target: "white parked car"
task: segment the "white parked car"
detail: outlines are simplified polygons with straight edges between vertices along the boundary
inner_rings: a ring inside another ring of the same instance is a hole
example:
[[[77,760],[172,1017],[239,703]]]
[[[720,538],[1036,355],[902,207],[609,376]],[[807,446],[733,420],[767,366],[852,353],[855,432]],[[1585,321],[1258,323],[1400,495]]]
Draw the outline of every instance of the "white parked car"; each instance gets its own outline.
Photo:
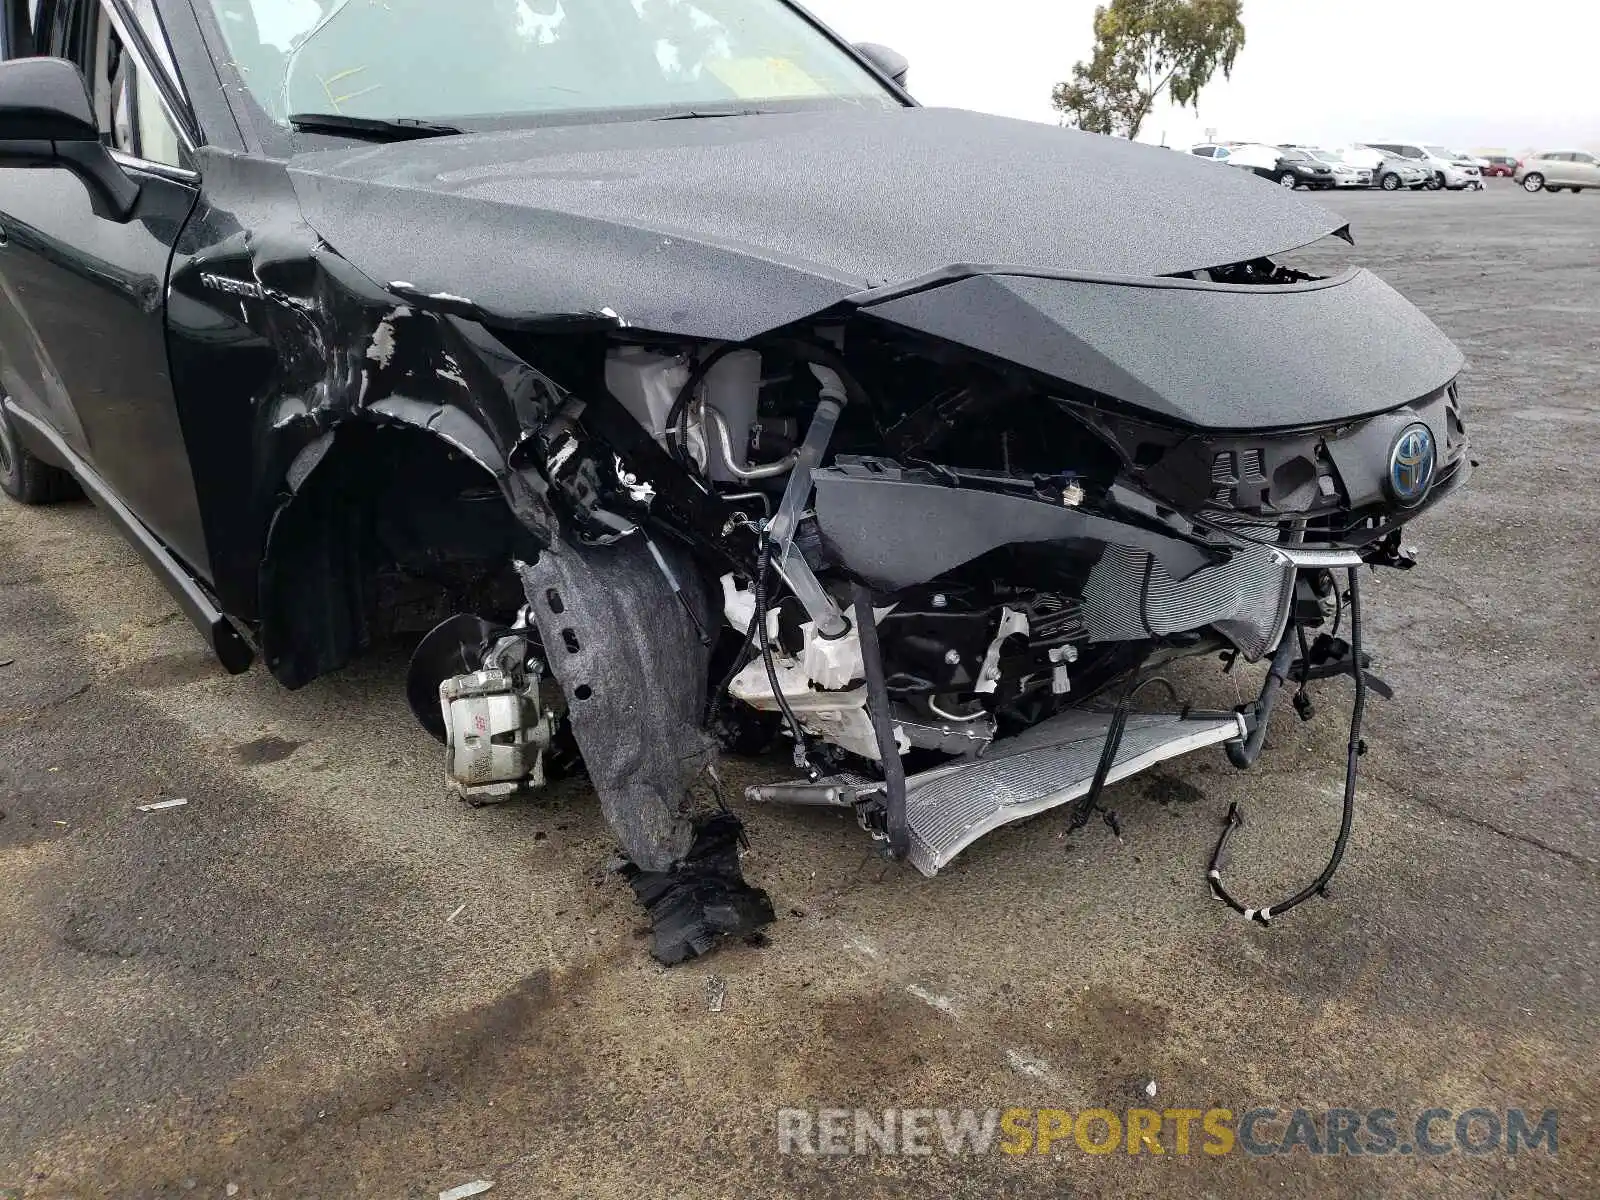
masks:
[[[1261,177],[1282,183],[1285,177],[1289,181],[1282,186],[1293,187],[1296,181],[1294,173],[1284,168],[1282,160],[1283,152],[1280,148],[1258,143],[1227,142],[1223,143],[1202,143],[1191,148],[1191,154],[1235,167],[1249,170]]]
[[[1400,156],[1415,161],[1429,173],[1429,187],[1434,189],[1447,188],[1453,190],[1483,188],[1481,168],[1454,151],[1439,145],[1414,142],[1402,143],[1364,143],[1373,149]]]
[[[1519,162],[1513,177],[1528,192],[1546,191],[1557,192],[1569,187],[1574,193],[1590,187],[1600,189],[1600,161],[1595,154],[1581,150],[1543,151]]]

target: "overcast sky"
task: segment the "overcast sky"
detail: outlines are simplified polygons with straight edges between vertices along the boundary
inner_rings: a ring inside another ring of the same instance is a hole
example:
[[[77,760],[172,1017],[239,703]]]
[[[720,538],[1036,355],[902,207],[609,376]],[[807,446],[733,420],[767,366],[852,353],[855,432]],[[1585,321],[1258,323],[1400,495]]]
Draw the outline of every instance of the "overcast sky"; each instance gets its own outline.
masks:
[[[1224,138],[1330,144],[1395,138],[1442,142],[1460,149],[1528,149],[1582,144],[1600,150],[1600,4],[1587,0],[1245,0],[1246,43],[1229,82],[1219,79],[1201,94],[1199,114],[1157,111],[1140,134],[1140,139],[1185,146],[1204,139],[1208,127]],[[911,60],[911,91],[922,102],[1054,122],[1050,91],[1091,48],[1094,0],[802,0],[810,10],[851,40],[876,41],[892,46]]]

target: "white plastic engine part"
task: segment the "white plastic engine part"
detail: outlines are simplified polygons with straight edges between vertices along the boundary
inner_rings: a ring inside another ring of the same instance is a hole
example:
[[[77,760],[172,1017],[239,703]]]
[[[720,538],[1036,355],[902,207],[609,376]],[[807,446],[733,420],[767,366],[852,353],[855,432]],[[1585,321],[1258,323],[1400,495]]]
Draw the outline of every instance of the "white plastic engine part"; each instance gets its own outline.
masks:
[[[808,622],[801,629],[804,640],[804,649],[801,662],[807,676],[814,684],[826,690],[837,691],[865,678],[865,669],[862,649],[857,631],[853,627],[840,637],[832,639],[823,638],[817,632],[815,624]]]
[[[841,691],[864,678],[865,670],[859,638],[854,630],[832,641],[820,637],[813,622],[800,627],[806,645],[799,658],[774,652],[774,668],[784,697],[804,729],[825,741],[874,761],[880,758],[874,731],[866,709],[866,691],[863,685]],[[730,696],[765,712],[780,710],[762,658],[758,655],[738,673],[728,688]],[[745,632],[756,618],[753,589],[740,589],[730,573],[721,579],[725,616],[734,630]],[[777,610],[768,610],[768,641],[777,642],[779,627]],[[894,735],[902,753],[910,749],[911,741],[897,724]],[[875,609],[875,617],[880,620],[894,608]]]
[[[676,398],[689,379],[690,368],[687,358],[681,355],[662,355],[642,347],[628,346],[611,350],[606,356],[605,379],[608,390],[658,442],[665,443],[667,421]]]
[[[753,588],[740,589],[732,573],[722,575],[720,582],[723,595],[723,605],[725,618],[733,629],[742,635],[748,632],[755,619],[756,602]],[[779,612],[775,609],[769,609],[767,616],[767,632],[769,641],[776,641],[779,630]]]
[[[1067,694],[1071,691],[1070,676],[1067,664],[1076,662],[1079,655],[1075,646],[1068,644],[1051,648],[1049,652],[1049,659],[1054,664],[1052,672],[1052,692],[1058,695]]]
[[[446,782],[451,791],[469,804],[493,803],[544,785],[543,756],[552,738],[551,722],[540,705],[538,670],[530,670],[521,689],[506,671],[489,669],[444,680],[440,686],[440,700],[447,732]]]
[[[748,466],[751,427],[756,422],[761,382],[762,357],[759,353],[748,349],[728,353],[707,373],[702,394],[706,404],[721,414],[728,433],[727,447],[731,449],[735,467],[744,468]],[[724,462],[724,448],[719,437],[701,427],[698,432],[703,443],[712,447],[708,471],[712,481],[724,483],[739,482],[738,477]]]
[[[775,655],[774,665],[784,697],[803,728],[822,740],[873,761],[881,759],[875,733],[866,709],[867,695],[864,687],[842,692],[821,692],[813,689],[803,667],[793,659]],[[740,672],[730,684],[729,695],[762,711],[780,711],[762,660],[758,656]],[[911,748],[910,740],[902,728],[896,724],[894,734],[902,755]]]

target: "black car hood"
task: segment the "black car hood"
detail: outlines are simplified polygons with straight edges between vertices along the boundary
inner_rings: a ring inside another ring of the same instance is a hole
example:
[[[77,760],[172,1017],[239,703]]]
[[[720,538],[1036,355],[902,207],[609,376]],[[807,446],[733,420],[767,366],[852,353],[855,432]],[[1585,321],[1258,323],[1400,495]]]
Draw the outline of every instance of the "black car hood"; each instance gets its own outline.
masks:
[[[707,338],[743,339],[827,309],[852,296],[969,263],[1124,276],[1159,276],[1229,264],[1298,247],[1340,229],[1344,221],[1319,205],[1288,195],[1245,172],[1223,172],[1186,154],[1044,125],[953,110],[910,108],[584,125],[445,138],[299,155],[287,167],[305,219],[337,252],[391,291],[526,324],[599,314],[639,328]]]
[[[983,273],[871,302],[862,311],[890,323],[972,348],[1096,393],[1168,423],[1212,430],[1252,430],[1330,425],[1410,404],[1444,388],[1465,365],[1461,353],[1425,315],[1370,272],[1356,268],[1335,277],[1289,285],[1230,285],[1191,280]]]

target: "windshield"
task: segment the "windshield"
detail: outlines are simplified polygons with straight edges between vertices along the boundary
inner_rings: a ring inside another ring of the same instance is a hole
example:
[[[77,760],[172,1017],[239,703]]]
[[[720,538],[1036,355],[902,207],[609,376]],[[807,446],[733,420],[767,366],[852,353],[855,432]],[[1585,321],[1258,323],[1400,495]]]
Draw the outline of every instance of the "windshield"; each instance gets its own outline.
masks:
[[[1340,153],[1336,151],[1322,150],[1311,151],[1312,156],[1323,163],[1331,165],[1340,165],[1345,161]]]
[[[1449,160],[1452,160],[1460,157],[1457,153],[1441,146],[1429,145],[1422,147],[1432,156]]]
[[[732,112],[844,102],[891,108],[899,103],[874,76],[782,0],[381,0],[209,0],[232,57],[256,103],[277,123],[301,112],[448,122],[601,110],[660,110],[665,114]]]

